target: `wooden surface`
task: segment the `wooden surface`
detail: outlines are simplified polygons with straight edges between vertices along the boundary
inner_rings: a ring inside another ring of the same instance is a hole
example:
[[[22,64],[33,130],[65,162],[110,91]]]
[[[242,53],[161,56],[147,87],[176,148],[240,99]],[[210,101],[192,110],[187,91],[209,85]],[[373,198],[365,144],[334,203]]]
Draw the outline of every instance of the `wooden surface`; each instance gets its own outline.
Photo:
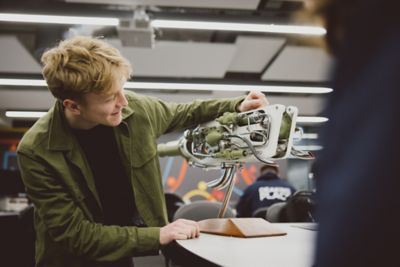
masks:
[[[215,218],[213,219],[209,219],[203,220],[199,222],[200,230],[201,232],[222,235],[226,236],[245,237],[256,237],[271,236],[284,235],[287,233],[272,224],[261,218]]]
[[[288,233],[284,236],[246,238],[232,237],[201,233],[199,238],[187,240],[178,240],[177,243],[185,249],[198,256],[207,260],[212,263],[223,266],[232,267],[252,266],[253,267],[261,266],[266,267],[312,267],[314,250],[314,244],[317,232],[295,226],[306,226],[311,224],[279,223],[281,224],[272,224]]]

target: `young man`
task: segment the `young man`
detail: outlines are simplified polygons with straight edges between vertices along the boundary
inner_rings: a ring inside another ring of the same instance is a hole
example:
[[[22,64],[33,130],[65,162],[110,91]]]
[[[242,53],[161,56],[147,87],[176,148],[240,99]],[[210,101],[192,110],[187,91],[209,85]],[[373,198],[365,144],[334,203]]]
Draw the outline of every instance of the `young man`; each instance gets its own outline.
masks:
[[[49,89],[57,100],[53,108],[27,132],[18,147],[19,164],[28,195],[35,205],[36,251],[36,266],[131,266],[131,256],[154,251],[174,240],[192,238],[199,236],[199,227],[195,221],[181,220],[168,224],[166,214],[160,169],[156,148],[156,139],[162,134],[214,119],[226,111],[244,111],[265,106],[268,102],[262,93],[252,92],[245,98],[199,101],[186,104],[166,103],[154,98],[123,91],[124,84],[131,74],[131,66],[114,47],[101,40],[85,37],[76,37],[62,42],[56,47],[45,52],[42,58],[43,74]]]
[[[274,165],[263,165],[260,169],[260,175],[257,179],[253,184],[246,188],[243,194],[240,198],[236,208],[237,210],[237,217],[252,217],[253,213],[259,208],[268,207],[275,203],[284,202],[296,191],[295,188],[286,181],[282,179],[278,176],[279,172],[278,166]]]

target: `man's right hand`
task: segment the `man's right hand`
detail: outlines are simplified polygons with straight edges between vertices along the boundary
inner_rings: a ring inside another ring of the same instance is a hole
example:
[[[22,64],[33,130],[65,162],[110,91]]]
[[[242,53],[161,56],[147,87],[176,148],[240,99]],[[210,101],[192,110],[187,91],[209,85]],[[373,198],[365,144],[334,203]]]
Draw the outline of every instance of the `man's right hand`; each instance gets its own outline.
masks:
[[[160,243],[161,245],[165,245],[169,243],[174,240],[178,240],[195,238],[199,236],[200,232],[198,223],[194,221],[183,219],[178,219],[178,220],[171,223],[165,226],[160,229]]]

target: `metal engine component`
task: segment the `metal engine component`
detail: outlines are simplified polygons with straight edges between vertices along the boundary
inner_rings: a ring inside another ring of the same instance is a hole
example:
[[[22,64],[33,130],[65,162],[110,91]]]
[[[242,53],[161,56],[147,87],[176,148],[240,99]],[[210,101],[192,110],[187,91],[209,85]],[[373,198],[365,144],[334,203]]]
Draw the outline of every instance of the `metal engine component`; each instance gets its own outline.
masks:
[[[286,107],[282,105],[277,104],[275,105],[270,105],[264,108],[240,113],[232,112],[228,112],[213,121],[201,124],[194,129],[185,131],[184,135],[178,140],[158,145],[158,152],[159,156],[175,156],[180,155],[187,159],[190,165],[202,168],[210,169],[215,168],[225,170],[224,174],[218,179],[208,182],[208,186],[221,189],[229,185],[219,217],[223,217],[233,188],[233,179],[236,169],[246,162],[256,162],[258,161],[270,164],[274,164],[274,160],[286,158],[290,155],[303,159],[309,159],[313,158],[311,153],[296,150],[292,147],[298,111],[297,107],[291,106]]]

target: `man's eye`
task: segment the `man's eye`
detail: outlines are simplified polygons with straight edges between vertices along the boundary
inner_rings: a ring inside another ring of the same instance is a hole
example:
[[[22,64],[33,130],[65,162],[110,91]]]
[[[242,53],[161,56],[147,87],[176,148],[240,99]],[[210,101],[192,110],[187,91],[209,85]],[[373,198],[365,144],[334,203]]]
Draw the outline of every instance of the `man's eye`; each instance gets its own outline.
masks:
[[[106,102],[110,102],[116,99],[116,96],[115,95],[111,97],[106,100]]]

